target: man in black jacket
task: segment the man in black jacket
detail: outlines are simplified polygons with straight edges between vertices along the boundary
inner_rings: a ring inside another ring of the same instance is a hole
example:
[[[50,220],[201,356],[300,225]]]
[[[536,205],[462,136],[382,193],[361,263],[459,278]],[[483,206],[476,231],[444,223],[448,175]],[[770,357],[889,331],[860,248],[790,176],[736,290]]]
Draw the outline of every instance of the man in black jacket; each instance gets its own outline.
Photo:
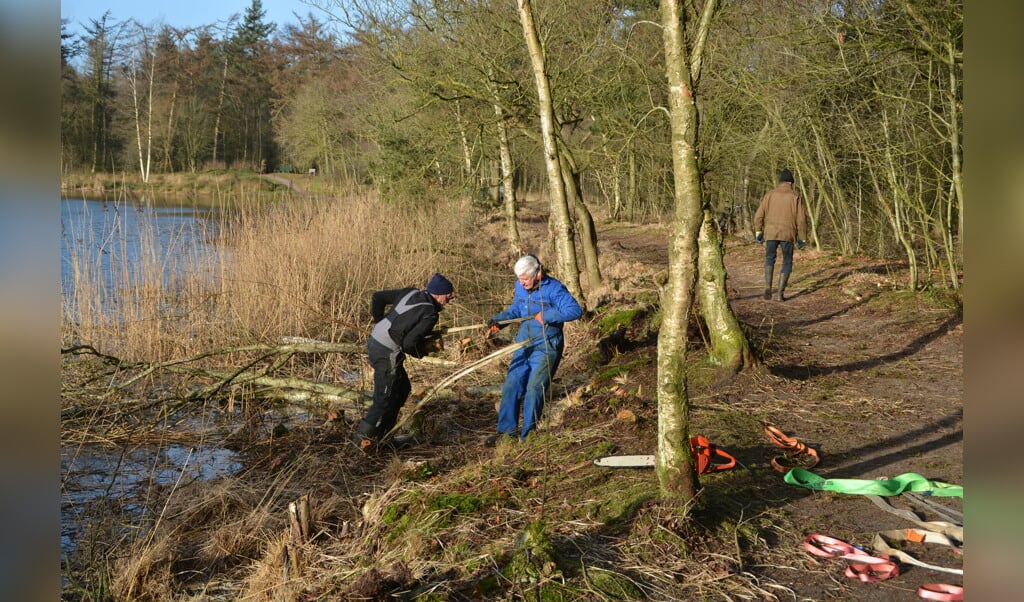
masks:
[[[441,274],[434,274],[425,290],[411,288],[376,291],[372,297],[371,311],[375,325],[368,342],[368,356],[374,371],[374,391],[372,404],[351,438],[362,450],[369,451],[379,439],[395,426],[399,412],[411,392],[411,384],[403,363],[407,354],[418,358],[436,349],[439,342],[429,336],[438,321],[438,314],[453,296],[453,284]],[[390,305],[391,309],[385,315],[385,308]]]

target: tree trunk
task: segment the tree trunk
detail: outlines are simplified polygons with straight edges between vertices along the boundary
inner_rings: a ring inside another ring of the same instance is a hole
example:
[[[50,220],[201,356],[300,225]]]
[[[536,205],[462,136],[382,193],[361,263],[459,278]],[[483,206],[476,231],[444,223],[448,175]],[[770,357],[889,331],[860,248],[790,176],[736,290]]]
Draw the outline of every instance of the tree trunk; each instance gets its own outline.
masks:
[[[212,163],[216,163],[217,159],[217,155],[218,141],[220,133],[220,126],[223,110],[226,94],[227,77],[228,67],[228,58],[226,50],[224,50],[224,60],[222,74],[221,84],[218,96],[213,135]]]
[[[462,118],[461,109],[461,103],[456,99],[455,104],[456,120],[459,132],[461,148],[463,156],[463,167],[462,165],[463,175],[463,185],[468,181],[472,174],[472,153]]]
[[[710,341],[710,354],[712,361],[732,374],[758,364],[751,351],[749,343],[729,303],[726,286],[726,272],[723,259],[723,245],[721,235],[714,223],[714,213],[705,208],[703,221],[699,235],[699,265],[698,294],[701,312],[708,329]]]
[[[571,202],[576,212],[576,223],[579,227],[581,244],[587,271],[589,289],[593,291],[603,285],[603,277],[600,269],[597,232],[592,215],[582,198],[582,194],[578,179],[578,174],[574,159],[562,146],[559,151],[560,165],[562,172],[562,177],[567,197]]]
[[[639,205],[638,169],[636,156],[636,152],[631,143],[627,150],[628,155],[627,160],[628,166],[626,203],[628,219],[636,219]]]
[[[155,51],[148,73],[145,68],[145,53],[149,51],[148,37],[142,32],[136,41],[136,47],[131,50],[130,64],[126,79],[131,92],[137,155],[141,179],[144,183],[148,183],[152,141],[152,119],[153,83],[155,64]],[[143,143],[141,106],[139,82],[140,77],[148,77],[149,82],[145,92],[148,96],[146,100],[146,144]],[[143,65],[141,70],[139,66],[140,61]]]
[[[683,15],[678,0],[660,0],[668,89],[675,206],[674,226],[669,245],[668,283],[662,293],[662,323],[658,338],[658,430],[657,471],[662,497],[688,503],[696,496],[699,484],[689,443],[689,405],[686,374],[687,326],[689,313],[692,308],[698,257],[698,232],[703,220],[702,207],[703,203],[695,144],[696,140],[697,114],[683,30]],[[709,0],[704,10],[713,9],[714,0]]]
[[[958,266],[962,266],[963,260],[963,201],[964,197],[961,156],[961,143],[960,106],[958,98],[959,80],[956,69],[956,50],[952,43],[947,44],[949,76],[949,92],[947,101],[949,113],[949,127],[948,132],[951,156],[952,184],[952,198],[947,214],[947,233],[952,227],[952,213],[955,208],[959,243],[954,251],[951,236],[946,242],[948,250],[947,255],[949,260],[951,273],[951,285],[953,289],[959,289]]]
[[[179,82],[176,75],[169,103],[169,111],[168,115],[163,148],[163,155],[164,171],[169,172],[174,171],[171,153],[175,131],[175,112],[179,87]]]
[[[146,151],[145,174],[144,181],[147,183],[151,168],[153,139],[153,123],[154,82],[156,75],[156,51],[152,48],[149,73],[148,86],[147,113],[147,130]]]
[[[507,127],[504,118],[504,113],[500,105],[495,103],[494,108],[496,119],[496,124],[499,146],[503,195],[499,194],[504,206],[506,221],[506,227],[509,249],[515,255],[521,255],[523,251],[517,220],[517,198],[514,183],[514,170],[508,138]]]
[[[143,150],[141,135],[141,120],[139,104],[138,77],[138,69],[134,52],[131,59],[131,68],[127,80],[131,90],[136,142],[136,148],[138,156],[138,163],[141,177],[143,182],[147,182],[147,175],[142,154]]]
[[[556,140],[554,111],[541,43],[536,29],[530,0],[516,0],[524,36],[531,62],[538,94],[538,103],[549,192],[550,218],[552,225],[559,270],[558,276],[573,296],[580,300],[585,300],[580,287],[579,271],[574,242],[574,235],[563,184]]]

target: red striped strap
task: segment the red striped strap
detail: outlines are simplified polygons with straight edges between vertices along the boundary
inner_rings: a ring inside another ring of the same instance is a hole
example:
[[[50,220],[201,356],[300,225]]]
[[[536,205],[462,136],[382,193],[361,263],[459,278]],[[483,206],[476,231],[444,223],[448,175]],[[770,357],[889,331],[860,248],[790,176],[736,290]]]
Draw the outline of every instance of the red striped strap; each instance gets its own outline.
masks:
[[[844,574],[851,578],[856,578],[863,582],[875,582],[894,577],[899,575],[899,566],[887,554],[872,555],[842,540],[819,534],[809,534],[804,541],[805,550],[817,556],[827,558],[840,558],[851,561]]]
[[[920,598],[932,600],[947,601],[963,601],[963,587],[947,584],[925,584],[920,586],[917,592]]]

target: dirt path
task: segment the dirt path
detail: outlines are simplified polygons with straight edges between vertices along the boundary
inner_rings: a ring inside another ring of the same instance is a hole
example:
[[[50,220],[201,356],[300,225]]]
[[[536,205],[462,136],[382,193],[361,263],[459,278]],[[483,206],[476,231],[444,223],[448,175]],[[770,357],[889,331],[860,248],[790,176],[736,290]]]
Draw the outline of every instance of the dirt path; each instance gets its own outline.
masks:
[[[802,437],[827,443],[827,472],[854,478],[876,478],[911,470],[954,482],[962,482],[962,436],[963,352],[962,327],[958,315],[921,299],[893,291],[903,275],[896,265],[878,261],[839,262],[817,254],[806,260],[798,254],[787,302],[764,301],[759,294],[763,286],[760,246],[735,247],[726,262],[737,293],[733,305],[743,321],[758,328],[767,343],[764,356],[771,373],[780,378],[781,390],[770,391],[774,401],[794,406],[794,415]]]
[[[877,584],[861,584],[842,576],[842,561],[812,559],[800,546],[803,536],[814,531],[858,544],[869,546],[875,532],[912,526],[859,496],[812,492],[779,483],[781,475],[769,467],[773,449],[760,431],[759,420],[767,420],[822,452],[822,461],[813,471],[824,477],[878,479],[913,471],[931,479],[960,484],[963,480],[963,337],[961,315],[955,305],[925,293],[912,294],[899,290],[907,274],[898,263],[864,258],[840,258],[816,251],[798,252],[786,302],[763,300],[763,246],[730,237],[726,255],[730,299],[740,320],[749,328],[767,370],[762,374],[745,374],[724,385],[692,386],[693,424],[751,467],[750,488],[736,496],[763,495],[769,502],[748,507],[772,515],[777,535],[762,558],[765,576],[809,599],[917,600],[916,587],[922,583],[962,583],[962,577],[913,568],[897,578]],[[667,261],[662,227],[615,227],[603,233],[602,244],[612,256],[654,269]],[[948,550],[910,550],[925,561],[946,566],[963,566]],[[962,512],[962,499],[942,498],[943,505]],[[925,520],[942,520],[926,511]]]
[[[303,190],[296,182],[289,178],[282,175],[269,174],[265,174],[262,176],[266,179],[282,185],[297,193],[302,193]]]

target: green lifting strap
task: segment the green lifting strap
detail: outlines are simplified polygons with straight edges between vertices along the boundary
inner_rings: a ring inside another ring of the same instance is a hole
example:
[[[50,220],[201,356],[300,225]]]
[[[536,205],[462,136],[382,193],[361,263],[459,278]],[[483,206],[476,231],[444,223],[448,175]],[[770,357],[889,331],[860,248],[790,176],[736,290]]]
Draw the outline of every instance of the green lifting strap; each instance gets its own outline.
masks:
[[[795,468],[785,474],[784,479],[786,483],[820,491],[830,491],[848,494],[888,496],[898,495],[904,492],[914,492],[925,496],[946,497],[963,497],[963,486],[928,480],[917,473],[905,473],[889,479],[875,480],[849,479],[825,479],[805,469]]]

